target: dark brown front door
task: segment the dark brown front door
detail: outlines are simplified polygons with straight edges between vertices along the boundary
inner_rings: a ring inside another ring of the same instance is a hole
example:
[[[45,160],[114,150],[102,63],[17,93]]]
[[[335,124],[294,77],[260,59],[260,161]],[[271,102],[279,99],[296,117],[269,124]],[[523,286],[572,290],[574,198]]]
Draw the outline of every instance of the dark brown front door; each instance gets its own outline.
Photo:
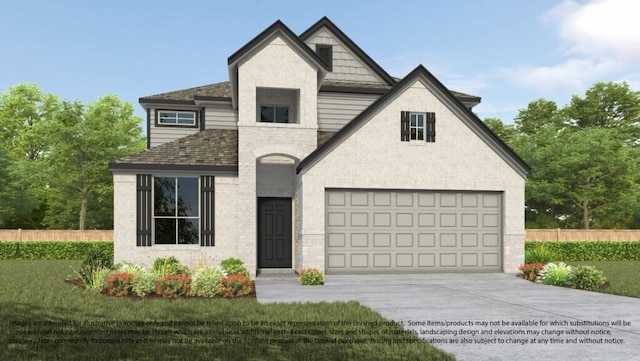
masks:
[[[291,198],[258,198],[258,268],[292,268],[292,211]]]

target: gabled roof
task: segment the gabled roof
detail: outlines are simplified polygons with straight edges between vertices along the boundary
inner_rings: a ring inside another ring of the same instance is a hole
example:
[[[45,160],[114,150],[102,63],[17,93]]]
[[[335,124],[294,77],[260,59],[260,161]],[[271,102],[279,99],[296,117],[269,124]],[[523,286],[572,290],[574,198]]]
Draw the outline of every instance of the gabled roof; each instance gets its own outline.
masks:
[[[458,99],[436,78],[423,66],[419,66],[399,82],[389,91],[378,99],[347,124],[330,139],[311,153],[299,163],[296,169],[298,174],[312,167],[319,161],[369,120],[380,110],[417,80],[421,79],[434,87],[447,102],[456,108],[461,115],[461,120],[521,175],[525,177],[531,169],[506,143],[488,128],[481,120]]]
[[[337,36],[339,40],[361,59],[382,79],[389,85],[396,85],[396,80],[392,77],[355,43],[330,20],[325,16],[314,24],[300,35],[300,40],[305,41],[316,32],[324,27],[328,28],[333,33]]]
[[[238,130],[208,129],[146,150],[142,152],[119,159],[109,164],[110,170],[147,169],[197,170],[237,172],[238,162]]]
[[[194,99],[201,100],[223,100],[231,101],[231,96],[230,83],[227,81],[185,89],[138,98],[140,103],[163,103],[169,101],[181,101],[188,102],[188,104],[193,104]]]
[[[310,48],[281,21],[278,20],[255,37],[228,58],[229,76],[231,87],[231,96],[235,108],[237,103],[238,63],[246,56],[250,55],[253,50],[271,38],[279,35],[283,36],[283,39],[293,45],[294,49],[305,59],[318,67],[318,87],[326,73],[330,71],[329,66]]]

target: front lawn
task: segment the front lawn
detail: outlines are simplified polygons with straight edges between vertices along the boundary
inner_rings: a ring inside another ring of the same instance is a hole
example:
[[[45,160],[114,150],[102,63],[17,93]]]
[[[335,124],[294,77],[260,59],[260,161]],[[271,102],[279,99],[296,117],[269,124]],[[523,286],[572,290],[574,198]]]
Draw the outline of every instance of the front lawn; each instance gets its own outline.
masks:
[[[3,346],[0,356],[2,360],[276,360],[455,360],[452,356],[439,351],[367,308],[355,303],[285,304],[262,305],[253,299],[138,299],[109,297],[87,293],[64,282],[65,276],[73,274],[70,266],[79,267],[79,261],[23,260],[0,260],[0,342]]]
[[[640,298],[640,279],[637,274],[640,274],[640,261],[583,261],[579,262],[568,262],[571,266],[584,265],[588,265],[593,266],[602,271],[609,282],[610,286],[598,291],[605,293]]]

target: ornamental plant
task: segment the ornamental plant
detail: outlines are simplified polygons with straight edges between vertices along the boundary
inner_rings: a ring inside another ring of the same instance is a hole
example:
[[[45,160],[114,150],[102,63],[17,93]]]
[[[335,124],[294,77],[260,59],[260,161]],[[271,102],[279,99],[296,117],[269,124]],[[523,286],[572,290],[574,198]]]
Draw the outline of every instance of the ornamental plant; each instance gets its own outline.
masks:
[[[573,268],[563,262],[558,263],[547,263],[542,269],[540,273],[540,279],[542,283],[548,285],[565,286],[569,286],[569,276]]]
[[[195,296],[212,297],[216,296],[222,289],[222,279],[224,275],[221,270],[213,266],[209,266],[199,269],[193,276],[191,284],[191,294]]]
[[[223,271],[227,275],[242,275],[249,276],[249,273],[244,264],[240,259],[232,257],[222,260],[220,265]]]
[[[132,292],[141,297],[144,297],[149,294],[153,293],[156,287],[157,278],[154,274],[147,272],[143,272],[134,276],[132,282]]]
[[[544,267],[544,263],[540,262],[535,262],[533,263],[527,263],[519,267],[519,270],[522,271],[523,276],[524,280],[535,281],[543,267]]]
[[[105,280],[105,285],[106,291],[108,295],[117,297],[129,295],[133,289],[131,284],[133,276],[131,274],[119,272],[109,275]]]
[[[167,275],[183,275],[190,276],[190,271],[188,267],[180,263],[173,255],[169,257],[155,259],[152,268],[152,272],[160,278]]]
[[[556,253],[551,249],[543,242],[538,242],[529,249],[525,251],[525,263],[536,263],[540,262],[545,264],[551,262],[556,261],[557,257]]]
[[[90,249],[84,258],[81,262],[79,269],[72,268],[72,269],[86,289],[95,289],[100,287],[94,283],[95,279],[94,275],[98,270],[105,269],[109,269],[113,267],[113,263],[111,255],[107,252],[101,249]]]
[[[244,275],[234,274],[236,275],[230,275],[225,277],[221,279],[222,286],[221,290],[218,294],[223,297],[226,298],[240,297],[250,295],[254,290],[251,280],[248,276]]]
[[[93,293],[100,293],[107,290],[107,285],[105,282],[106,278],[117,272],[109,268],[101,268],[94,271],[91,280],[85,285],[86,291]]]
[[[573,268],[573,269],[569,276],[569,283],[572,288],[575,288],[587,290],[595,290],[599,289],[606,283],[606,279],[603,272],[599,270],[592,266],[585,265],[581,265]]]
[[[176,274],[168,274],[164,276],[157,280],[156,287],[156,293],[166,298],[176,298],[180,296],[187,296],[190,292],[190,287],[191,279],[188,275]]]
[[[324,278],[323,274],[320,270],[313,268],[306,268],[301,270],[299,274],[298,280],[299,284],[304,285],[324,285]]]

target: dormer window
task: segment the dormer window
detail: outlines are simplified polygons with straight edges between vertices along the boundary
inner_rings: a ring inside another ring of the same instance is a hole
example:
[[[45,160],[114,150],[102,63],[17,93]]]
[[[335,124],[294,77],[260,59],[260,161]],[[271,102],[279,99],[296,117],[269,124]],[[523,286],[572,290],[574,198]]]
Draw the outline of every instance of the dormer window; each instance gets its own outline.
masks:
[[[316,44],[316,53],[328,66],[330,71],[332,71],[332,45],[324,44]]]
[[[185,111],[163,110],[158,110],[156,113],[156,125],[165,126],[178,126],[193,127],[197,126],[197,112],[193,111]]]
[[[260,113],[260,122],[286,123],[289,123],[289,106],[261,106]]]

